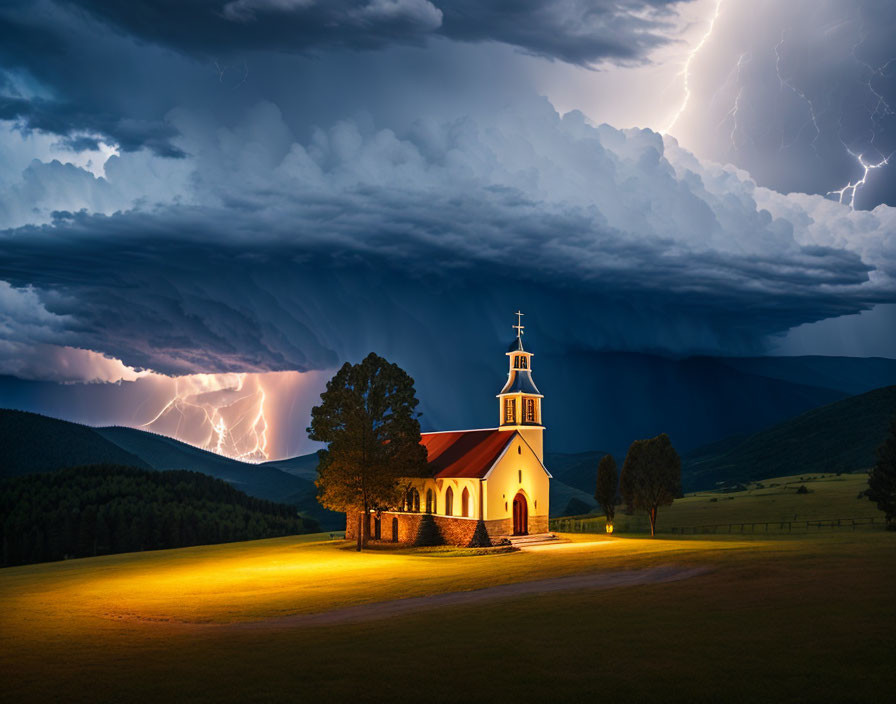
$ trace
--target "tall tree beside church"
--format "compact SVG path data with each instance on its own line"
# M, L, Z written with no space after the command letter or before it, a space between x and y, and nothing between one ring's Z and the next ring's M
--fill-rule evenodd
M896 416L891 422L890 432L884 442L877 450L877 461L869 475L867 495L885 513L888 529L896 529Z
M620 477L620 493L628 505L634 508L647 511L650 522L651 536L655 535L657 513L659 506L668 505L680 494L681 476L681 465L680 458L667 435L664 433L654 438L634 441L627 452Z
M612 455L608 454L602 457L599 463L597 472L595 498L605 513L607 524L612 526L615 516L615 509L618 486L618 475L616 463Z
M327 443L327 448L318 452L318 500L326 509L358 513L358 551L368 539L369 522L364 519L372 508L396 506L400 498L399 477L422 476L426 465L426 449L422 446L413 379L397 365L371 353L360 364L346 363L327 384L325 392L321 394L322 403L312 409L309 437L313 440Z

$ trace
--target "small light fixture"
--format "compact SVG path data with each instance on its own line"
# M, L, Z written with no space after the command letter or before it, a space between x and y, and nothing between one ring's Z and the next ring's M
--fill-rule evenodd
M606 526L606 533L609 534L613 533L614 529L614 525L611 523L607 523Z

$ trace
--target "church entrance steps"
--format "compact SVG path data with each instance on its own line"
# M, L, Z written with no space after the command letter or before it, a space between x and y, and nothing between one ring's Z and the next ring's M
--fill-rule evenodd
M559 538L556 534L550 533L541 533L537 534L532 534L516 536L503 536L515 547L520 548L538 545L552 544L556 543L569 542L568 540Z

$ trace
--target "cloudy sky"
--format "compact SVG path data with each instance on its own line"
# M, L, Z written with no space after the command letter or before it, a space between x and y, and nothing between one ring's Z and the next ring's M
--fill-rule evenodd
M0 405L31 407L85 422L138 424L249 459L301 451L305 417L329 371L374 349L400 362L429 394L423 406L434 422L463 423L458 413L440 417L434 394L458 392L444 370L498 370L515 309L525 310L531 339L557 350L617 350L673 355L825 354L896 357L896 6L886 0L691 0L553 0L449 2L422 0L132 0L11 0L0 5L0 376ZM244 398L248 408L224 418Z

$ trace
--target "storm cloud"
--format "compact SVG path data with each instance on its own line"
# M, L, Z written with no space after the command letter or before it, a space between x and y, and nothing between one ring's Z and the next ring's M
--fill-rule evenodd
M493 45L578 65L646 62L651 51L669 41L664 32L674 19L673 4L658 0L617 0L509 3L465 2L447 4L443 9L428 0L205 0L187 3L140 0L125 3L96 0L31 0L5 4L0 13L0 120L13 120L22 128L60 135L73 149L94 145L101 139L117 145L122 151L151 150L159 156L182 157L168 112L180 106L201 105L221 111L236 99L241 105L263 96L279 101L285 91L295 95L304 81L307 89L352 95L351 88L332 89L353 71L337 68L328 75L304 60L340 63L341 55L361 66L357 53L376 54L406 47L423 48L429 43L469 42ZM408 55L389 54L399 61ZM238 97L227 92L240 89Z
M77 370L78 349L122 365L107 371L109 380L148 369L168 374L327 369L374 349L424 360L437 373L433 347L444 329L467 330L462 346L503 336L504 311L526 306L534 333L568 349L621 349L675 354L758 353L795 326L863 311L896 300L893 208L858 212L821 194L779 193L758 166L759 177L701 156L651 130L618 130L573 111L562 115L536 91L520 62L538 60L575 67L644 64L655 48L674 42L675 3L634 0L613 2L445 3L424 0L317 3L309 0L239 0L187 3L42 1L7 4L0 12L0 153L8 164L0 179L0 280L5 281L4 371L53 379L63 357ZM691 111L707 102L695 74ZM871 34L856 55L880 43Z
M295 139L275 105L259 103L228 129L210 130L194 116L182 114L177 126L192 154L189 202L147 206L108 215L56 212L51 224L6 230L1 236L0 278L38 297L48 313L64 321L64 344L99 351L134 367L169 373L325 369L371 350L400 350L436 364L430 352L442 329L461 329L489 341L505 326L495 314L523 305L538 329L570 348L723 353L760 351L767 337L803 323L856 312L896 298L896 211L886 208L863 214L818 196L785 196L756 186L743 171L700 162L674 142L650 131L590 126L580 114L558 115L545 100L532 100L485 120L420 121L401 135L368 122L345 120L315 131L305 143Z

